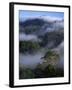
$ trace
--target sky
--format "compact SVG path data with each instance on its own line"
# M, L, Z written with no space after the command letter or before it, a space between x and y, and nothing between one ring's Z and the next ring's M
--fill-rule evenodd
M55 12L41 11L32 11L24 10L20 10L19 13L19 20L21 21L25 21L27 19L38 18L42 18L40 17L44 18L43 17L47 19L47 18L53 20L60 19L58 20L64 19L64 13L62 12Z

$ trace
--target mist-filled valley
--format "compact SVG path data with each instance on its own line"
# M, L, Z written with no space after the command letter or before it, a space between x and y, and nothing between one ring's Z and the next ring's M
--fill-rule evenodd
M59 20L52 20L54 21L47 20L43 18L31 18L33 19L28 19L24 21L20 21L19 24L19 79L23 79L40 78L44 78L59 77L63 77L64 75L64 21L63 19Z

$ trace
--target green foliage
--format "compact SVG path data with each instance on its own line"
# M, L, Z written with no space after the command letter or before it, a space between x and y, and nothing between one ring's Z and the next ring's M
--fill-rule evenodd
M31 53L36 52L40 47L38 43L37 42L25 41L21 41L20 40L19 45L20 52L27 53L25 52Z
M41 65L42 64L39 64L34 71L35 74L35 78L42 78L55 77L63 77L64 75L64 70L61 68L54 67L54 66L50 64L43 68ZM39 67L39 65L40 65L40 66Z
M45 69L44 71L47 78L48 77L63 77L64 75L64 70L61 68L54 67L53 65L48 65Z
M64 70L61 68L56 68L56 75L57 77L64 76Z
M38 25L31 25L33 26L28 26L24 27L24 32L27 34L31 34L37 32L41 27Z
M48 32L44 35L43 36L39 36L40 39L41 37L42 41L40 44L41 46L45 47L46 46L51 49L58 46L63 40L64 38L64 33L59 31L55 31L51 32ZM49 45L52 41L53 45L48 46L48 43Z
M28 79L36 77L35 76L32 70L28 68L21 68L20 66L19 71L19 78L22 79Z
M44 72L45 71L46 78L47 77L52 77L56 76L56 71L54 67L55 66L49 65L45 68Z
M45 55L43 58L44 58L44 64L45 62L52 65L56 65L59 59L59 54L57 52L49 50Z

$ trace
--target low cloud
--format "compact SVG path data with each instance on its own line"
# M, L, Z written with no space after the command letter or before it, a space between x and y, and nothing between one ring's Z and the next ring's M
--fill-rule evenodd
M36 37L38 36L33 35L29 34L31 35L27 35L23 33L20 33L19 38L20 41L30 41L30 40L34 41L38 41L40 40Z
M56 21L60 21L64 19L59 17L45 16L41 16L40 18L44 19L46 21L52 22Z

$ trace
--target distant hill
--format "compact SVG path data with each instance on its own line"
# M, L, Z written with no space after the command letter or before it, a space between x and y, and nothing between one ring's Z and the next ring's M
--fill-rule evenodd
M64 39L64 20L59 21L55 21L51 22L46 20L46 21L43 19L36 18L34 19L29 19L23 22L19 22L19 31L21 44L20 47L24 47L23 44L24 43L25 44L29 43L27 44L31 43L30 44L31 45L35 42L39 47L40 48L47 48L51 49L56 48L59 44L60 46L60 44ZM29 48L29 47L30 46L26 47ZM30 42L34 42L32 43ZM35 47L37 47L36 45Z
M35 18L36 19L29 19L23 22L20 22L20 26L21 25L24 27L32 25L38 25L42 26L45 22L43 19L39 19Z
M51 22L50 21L46 21L43 19L36 18L34 19L29 19L23 22L20 21L19 24L19 31L27 34L33 34L38 35L42 34L56 30L59 30L64 29L64 21L63 20L59 21L55 21Z
M64 35L63 30L58 31L48 32L43 36L40 36L38 37L42 39L42 42L40 43L42 47L43 46L49 48L54 48L58 46L64 39Z

